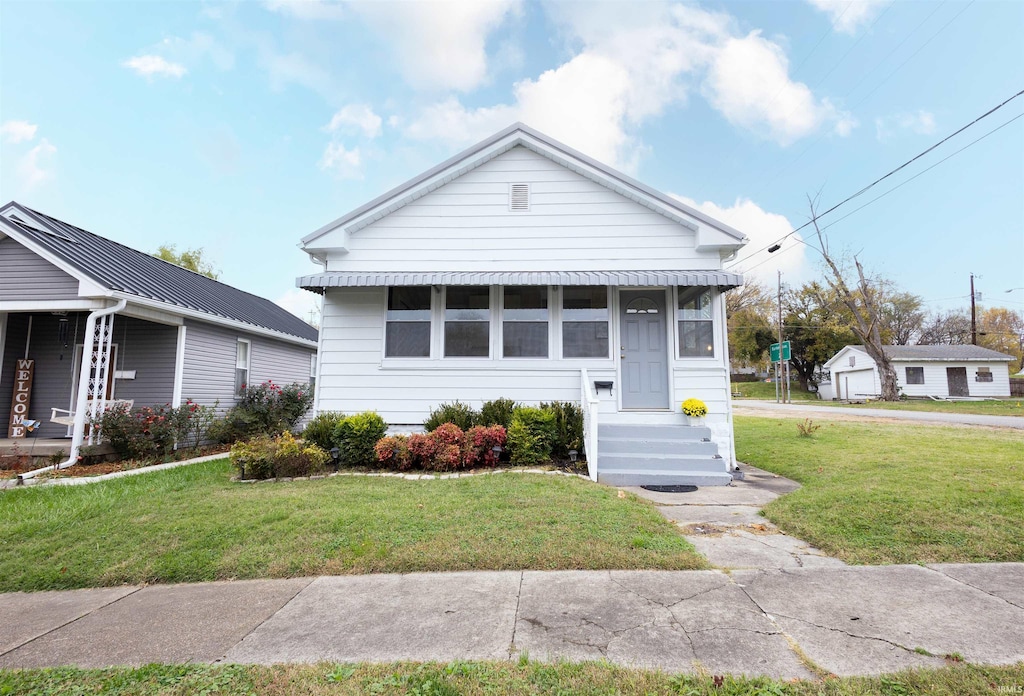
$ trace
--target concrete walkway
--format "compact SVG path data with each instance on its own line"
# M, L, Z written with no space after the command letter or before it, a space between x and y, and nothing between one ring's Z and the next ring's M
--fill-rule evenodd
M803 418L828 414L834 417L852 418L863 417L913 421L938 424L973 425L1008 428L1024 429L1024 417L945 413L935 412L843 407L803 402L797 402L790 404L780 404L773 401L745 400L733 400L733 412L738 415L765 415L765 413Z
M58 592L0 595L0 668L76 665L88 667L194 662L260 663L334 661L508 660L527 653L532 659L606 659L619 664L688 672L699 664L712 672L811 678L810 664L840 675L881 673L916 666L941 666L943 654L958 653L970 662L1010 664L1024 659L1024 564L815 568L732 571L638 571L494 572L359 576L124 587Z
M782 495L799 489L797 482L745 464L741 467L744 477L727 486L702 487L690 493L658 493L635 487L626 489L655 503L662 514L677 525L688 540L714 566L721 569L776 569L806 567L840 567L846 564L799 540L787 535L759 514L761 507Z

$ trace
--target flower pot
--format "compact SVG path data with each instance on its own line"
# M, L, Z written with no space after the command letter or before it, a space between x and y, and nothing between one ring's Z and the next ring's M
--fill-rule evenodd
M704 422L704 418L700 416L686 416L689 426L699 427L703 426Z

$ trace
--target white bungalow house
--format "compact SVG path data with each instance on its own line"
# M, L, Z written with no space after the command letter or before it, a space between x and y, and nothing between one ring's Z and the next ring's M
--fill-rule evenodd
M885 346L884 350L894 365L898 386L903 394L910 397L1010 397L1009 366L1014 357L974 345L911 345L906 346ZM831 375L831 393L822 396L840 400L853 400L877 397L882 391L876 363L859 344L844 347L822 367Z
M515 124L306 236L300 245L323 270L297 279L298 286L324 295L315 409L349 412L376 410L395 428L418 429L434 406L457 399L475 405L504 396L525 404L559 400L582 402L586 421L585 447L592 478L615 484L676 483L724 484L730 481L734 455L723 291L742 284L742 276L722 268L748 240L741 233L522 124ZM688 427L679 405L688 396L703 399L710 410L705 427Z

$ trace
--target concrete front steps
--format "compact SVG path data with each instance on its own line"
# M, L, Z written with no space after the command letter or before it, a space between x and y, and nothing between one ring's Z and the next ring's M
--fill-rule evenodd
M598 428L598 482L621 486L660 485L692 485L703 486L726 485L733 481L725 460L718 454L717 445L712 441L710 428L679 425L600 424Z

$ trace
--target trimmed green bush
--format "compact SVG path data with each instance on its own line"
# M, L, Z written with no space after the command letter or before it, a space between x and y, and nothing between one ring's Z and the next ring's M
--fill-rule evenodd
M370 411L346 417L340 420L335 428L333 437L335 445L339 450L338 460L340 465L347 467L370 466L378 459L373 448L379 440L386 435L387 425L381 416L374 412Z
M330 458L326 451L315 445L300 443L286 430L283 434L273 438L263 435L244 442L237 442L232 447L230 456L241 477L247 479L262 479L307 476L321 472Z
M481 409L477 424L483 426L500 425L507 430L511 425L514 411L517 406L515 400L504 398L501 398L485 402Z
M302 433L303 439L328 451L335 446L334 433L338 423L346 417L344 413L332 411L325 411L319 413L309 421Z
M581 451L583 439L583 415L581 407L576 402L557 402L541 404L541 409L553 413L555 421L555 438L553 444L552 453L555 458L568 459L570 450Z
M523 406L514 409L512 422L508 430L507 441L512 465L535 465L550 461L554 444L557 437L557 427L554 413L540 408Z
M431 411L430 415L423 425L429 433L435 430L444 423L453 423L464 431L476 424L479 414L471 406L457 401L451 403L444 403Z

